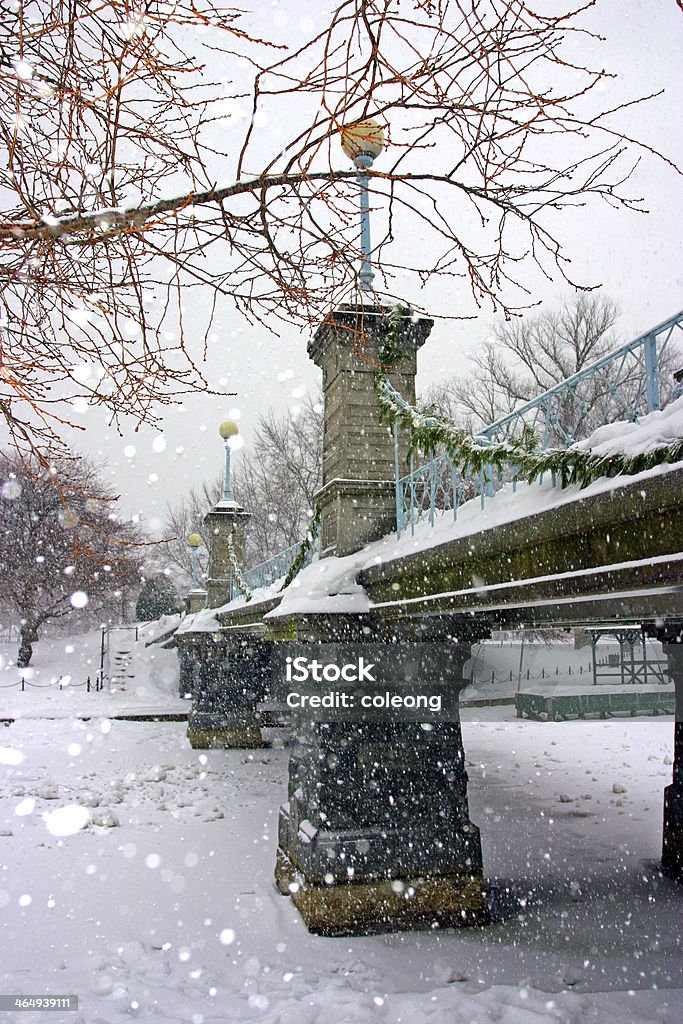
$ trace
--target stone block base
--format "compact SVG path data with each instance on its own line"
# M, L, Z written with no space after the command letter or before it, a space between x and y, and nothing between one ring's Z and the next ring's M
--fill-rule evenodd
M662 870L669 877L683 884L683 785L675 783L665 788L664 802Z
M357 880L329 885L322 883L308 883L294 867L282 849L278 849L275 878L279 891L291 897L310 932L327 936L353 936L438 927L457 927L486 924L488 919L483 876L460 872L445 873L381 880Z
M187 614L193 614L205 608L207 600L207 592L202 589L196 589L188 592L185 599L186 608Z
M222 728L200 728L188 726L187 735L190 744L193 749L225 749L229 748L242 749L250 749L264 747L260 726L238 726Z

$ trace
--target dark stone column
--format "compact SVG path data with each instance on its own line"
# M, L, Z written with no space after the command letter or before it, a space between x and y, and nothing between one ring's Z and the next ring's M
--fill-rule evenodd
M261 639L238 633L220 633L215 636L208 633L194 659L194 673L192 707L188 722L187 734L192 748L253 748L262 746L263 742L257 705L267 698L270 675L269 645Z
M191 634L187 635L176 636L176 646L179 662L179 695L182 699L193 695L198 678L203 645L199 639Z
M364 723L314 721L303 715L293 721L296 743L290 759L288 801L280 810L276 884L282 893L291 896L310 931L326 935L354 935L433 926L453 927L485 922L487 918L479 829L469 820L467 782L458 707L441 721L415 722L395 721ZM462 667L471 647L462 643L453 667L452 687L457 691L463 686ZM346 621L341 628L347 640L350 623ZM408 692L415 692L414 682L405 684Z
M250 748L264 745L256 706L265 693L262 641L245 633L223 631L219 626L215 631L190 630L177 636L180 665L180 694L192 693L192 706L188 722L187 736L193 748ZM233 500L222 500L204 517L209 533L209 560L206 601L207 609L218 608L230 601L235 572L230 553L231 543L238 563L242 557L243 528L250 515Z
M680 634L676 641L664 643L664 650L667 657L669 673L675 685L675 717L673 779L671 784L664 790L662 869L667 875L683 883L683 645Z

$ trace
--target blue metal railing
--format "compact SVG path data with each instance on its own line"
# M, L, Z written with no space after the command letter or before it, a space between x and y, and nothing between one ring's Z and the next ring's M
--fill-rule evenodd
M536 429L543 447L567 447L605 423L621 419L633 420L660 407L660 361L674 331L683 327L683 310L676 315L549 389L541 395L486 427L481 433L492 441L501 441L518 432L524 423Z
M483 429L476 437L481 445L502 442L520 434L524 425L534 430L542 448L566 448L606 423L624 419L634 421L641 416L660 408L661 359L675 330L683 330L683 311L575 374ZM409 526L414 533L415 525L426 517L433 526L436 515L450 511L457 520L458 505L479 495L483 509L487 497L493 497L503 483L510 481L515 489L514 472L511 467L503 475L490 465L477 474L458 474L449 455L440 455L416 469L412 456L409 474L399 478L398 455L396 453L396 512L398 537ZM388 382L384 382L385 393L398 405L408 409L407 404ZM394 424L395 449L398 454L398 426Z
M297 556L301 545L301 542L292 545L263 562L242 573L242 579L250 591L266 587L287 575ZM319 552L319 538L317 532L313 535L313 541L304 558L303 566L309 565ZM231 588L231 601L241 596L241 592L236 582L233 581Z

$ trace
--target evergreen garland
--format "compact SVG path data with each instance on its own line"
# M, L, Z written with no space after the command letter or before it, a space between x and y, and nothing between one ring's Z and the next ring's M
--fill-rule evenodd
M238 589L245 598L247 602L251 600L252 596L252 592L244 579L234 547L232 533L229 533L227 543L228 553L234 576L234 580Z
M379 329L382 342L379 354L379 359L382 366L392 367L402 356L402 349L400 344L402 323L403 319L409 312L407 308L398 303L388 309L382 318Z
M464 429L456 427L442 417L423 415L411 406L404 408L385 390L386 378L378 380L377 393L383 419L397 423L409 431L411 454L417 448L430 452L440 445L446 450L459 474L479 473L486 467L492 467L502 473L507 466L513 469L517 480L532 483L545 473L554 474L563 488L576 483L583 489L597 478L636 474L663 464L670 464L683 460L683 437L667 445L632 456L618 452L606 455L598 455L574 448L541 450L535 432L526 424L520 436L501 442L488 443L485 438L476 436Z
M307 554L311 549L318 534L321 516L321 510L318 505L314 516L300 545L294 560L288 572L280 589L281 592L286 589L304 566Z

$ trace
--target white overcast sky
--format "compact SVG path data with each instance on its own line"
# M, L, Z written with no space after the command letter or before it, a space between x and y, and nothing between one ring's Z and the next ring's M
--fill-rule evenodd
M184 408L164 411L163 430L144 427L135 433L133 423L119 436L93 409L79 415L87 431L77 437L81 449L105 460L126 514L140 513L151 528L159 528L168 501L221 470L223 454L216 427L228 415L238 416L247 450L258 413L271 405L282 411L295 408L306 390L318 387L319 374L306 355L307 338L297 330L280 329L280 338L248 325L226 304L222 307L205 370L210 382L237 392L234 398L198 395L188 398ZM655 158L644 160L633 181L632 193L646 197L649 215L593 207L588 211L565 211L557 229L572 258L574 277L590 284L599 283L622 311L619 327L625 341L683 308L680 249L680 204L683 180ZM664 95L634 112L628 124L632 132L683 164L681 45L683 41L683 14L674 0L601 0L586 23L606 36L606 42L590 61L619 73L620 79L608 87L607 106L623 98L665 89ZM419 358L418 390L465 367L465 356L491 333L492 313L485 309L476 321L459 324L438 321ZM300 0L259 5L252 23L284 28L295 42L314 20L318 26L323 18L322 6ZM461 299L441 286L429 294L430 313L446 315ZM536 296L552 307L566 291L560 282L546 283ZM405 300L423 301L417 281L405 280ZM203 300L195 293L189 308L189 322ZM346 165L340 150L340 167Z

